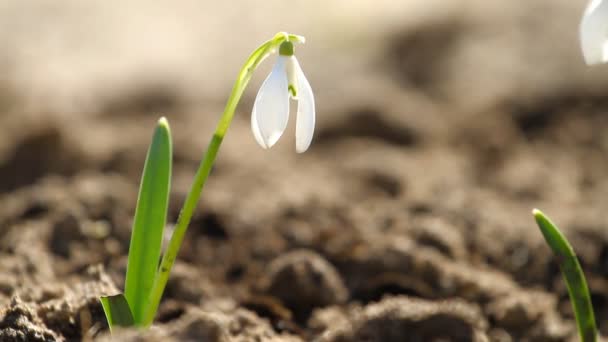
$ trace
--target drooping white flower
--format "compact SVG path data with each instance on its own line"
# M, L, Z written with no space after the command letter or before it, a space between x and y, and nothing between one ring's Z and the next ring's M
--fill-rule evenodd
M290 106L290 98L298 101L296 124L296 151L300 153L305 152L310 145L313 137L315 122L315 106L313 92L296 58L293 54L293 44L287 40L280 46L277 60L271 72L262 85L256 97L252 111L251 124L254 136L259 145L266 149L272 147L280 138L287 126Z
M602 0L591 0L584 13L580 25L580 38L582 50L585 61L588 65L603 63L608 61L608 1Z

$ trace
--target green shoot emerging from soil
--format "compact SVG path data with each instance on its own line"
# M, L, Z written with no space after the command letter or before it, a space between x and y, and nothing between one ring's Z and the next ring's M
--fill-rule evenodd
M124 294L100 298L110 328L117 326L132 326L147 327L152 324L174 263L191 219L224 137L233 117L239 101L253 73L262 61L285 44L290 45L304 42L304 37L281 32L257 48L248 58L239 73L219 123L196 173L192 186L186 198L173 232L168 246L158 266L161 253L163 230L166 223L172 164L171 134L167 120L160 118L149 149L142 176L130 244ZM306 111L312 116L314 128L314 107ZM305 139L303 146L299 151L307 148L310 141ZM312 127L308 124L305 131L312 135Z
M594 313L585 277L579 262L569 242L556 226L538 209L534 209L533 214L538 225L546 241L549 245L556 257L568 289L569 295L573 308L581 341L586 342L593 342L597 341L598 335L595 322Z
M111 329L113 325L123 326L142 325L152 288L152 281L156 277L158 261L160 257L163 232L166 221L171 174L172 156L171 135L167 119L161 118L158 123L149 148L142 176L130 243L125 285L125 293L117 296L105 297L101 299L108 323Z

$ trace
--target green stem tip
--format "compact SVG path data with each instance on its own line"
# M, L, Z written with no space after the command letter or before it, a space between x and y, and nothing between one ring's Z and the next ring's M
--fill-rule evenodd
M163 115L158 121L157 126L163 127L163 129L168 130L170 130L169 125L169 123L167 119Z
M573 249L568 241L555 224L545 215L539 209L534 209L532 213L546 241L552 250L560 267L563 277L566 283L570 299L573 309L580 337L582 342L596 342L598 337L593 308L586 280L578 259Z

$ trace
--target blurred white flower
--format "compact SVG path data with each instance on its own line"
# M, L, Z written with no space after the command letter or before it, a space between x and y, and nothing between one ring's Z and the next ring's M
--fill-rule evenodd
M584 13L580 25L580 37L582 50L585 61L589 65L603 63L608 61L608 1L602 0L591 0Z
M305 152L310 145L313 137L315 122L315 106L313 92L296 58L293 54L293 43L285 42L279 47L279 55L271 72L262 85L256 97L252 111L251 124L254 136L259 145L266 149L272 147L279 139L286 128L289 119L290 97L298 101L296 124L296 151L300 153Z

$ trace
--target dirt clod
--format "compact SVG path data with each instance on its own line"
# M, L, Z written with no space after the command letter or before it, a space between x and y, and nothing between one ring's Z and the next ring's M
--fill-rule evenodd
M439 341L446 339L452 341L488 341L486 331L488 324L483 318L479 308L460 301L452 301L432 302L404 297L388 297L379 302L371 304L361 309L352 310L349 323L340 325L334 325L323 334L321 341L333 342L346 341Z
M9 307L2 313L0 313L3 317L0 323L0 341L17 341L22 342L33 341L40 342L55 341L60 338L51 330L47 328L31 307L21 301L18 297L14 297Z
M325 259L320 255L314 252L306 250L296 250L285 254L272 261L268 267L267 279L263 279L262 288L264 292L278 298L295 313L309 313L314 307L321 307L344 302L348 296L348 292L335 268Z

